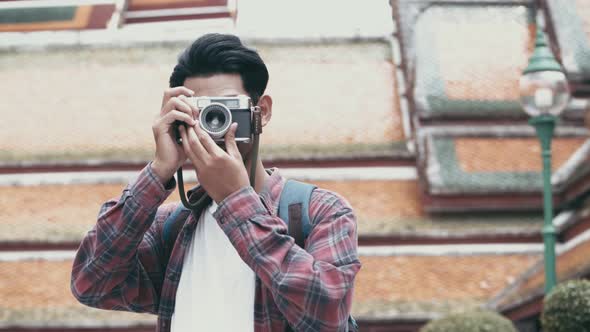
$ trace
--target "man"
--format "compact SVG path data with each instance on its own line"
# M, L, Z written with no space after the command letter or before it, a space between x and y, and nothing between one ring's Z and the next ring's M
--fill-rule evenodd
M285 182L276 169L266 170L258 158L254 188L250 186L248 174L252 146L235 141L236 123L225 136L224 149L200 128L197 120L198 110L185 99L190 96L225 96L248 95L261 110L263 127L269 123L272 113L272 98L264 93L268 79L267 67L256 52L244 46L238 38L230 35L210 34L199 38L181 54L170 79L170 88L164 94L161 110L152 127L156 146L155 157L125 189L120 197L106 202L101 208L97 223L82 241L73 265L71 290L80 303L99 308L158 314L158 331L230 331L283 332L288 326L297 331L346 331L351 305L354 279L361 266L357 254L357 237L355 216L349 204L336 194L317 188L310 199L309 212L312 228L304 249L295 244L284 222L277 215L279 198ZM161 205L175 188L174 172L188 159L195 167L200 186L214 201L199 214L192 213L184 223L171 252L166 252L162 232L164 222L180 203ZM179 127L182 144L176 142L173 128L176 121L185 123ZM199 189L189 192L189 201L197 200Z

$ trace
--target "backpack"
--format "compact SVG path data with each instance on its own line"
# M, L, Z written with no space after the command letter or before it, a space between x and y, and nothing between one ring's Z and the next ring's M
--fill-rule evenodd
M313 185L293 180L287 180L280 196L278 213L280 218L288 225L288 234L294 238L297 245L304 249L304 243L311 231L312 227L309 216L309 203L311 198L312 192L317 188ZM181 203L178 208L165 220L163 228L163 237L165 250L169 256L177 236L184 222L191 212ZM358 332L358 325L353 317L349 315L348 324L348 332ZM285 332L292 332L291 326L287 326Z

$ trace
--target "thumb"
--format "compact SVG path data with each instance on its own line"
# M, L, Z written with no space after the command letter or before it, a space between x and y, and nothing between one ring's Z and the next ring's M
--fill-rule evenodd
M238 124L233 122L228 131L225 136L225 141L226 151L232 156L237 159L241 159L241 155L238 149L235 139Z

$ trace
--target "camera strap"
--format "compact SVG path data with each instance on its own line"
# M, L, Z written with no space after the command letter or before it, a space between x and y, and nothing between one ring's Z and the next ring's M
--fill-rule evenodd
M250 171L249 178L250 184L254 189L255 185L256 170L259 148L259 136L262 132L262 118L261 111L259 106L253 106L252 110L253 147L252 145L250 164ZM200 204L200 202L196 202L192 205L187 199L184 187L184 184L182 172L182 166L177 171L177 176L179 189L179 193L182 204L188 209L195 210Z
M259 106L254 106L256 107L252 107L253 121L252 120L253 127L252 125L253 131L253 146L251 151L250 166L250 185L255 189L255 178L259 147L259 136L262 132L262 120L261 111Z

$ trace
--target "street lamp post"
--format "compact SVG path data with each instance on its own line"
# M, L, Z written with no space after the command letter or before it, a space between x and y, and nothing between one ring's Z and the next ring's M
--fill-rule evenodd
M555 59L549 47L542 29L537 25L535 48L528 65L520 79L520 101L524 109L531 117L529 123L534 126L542 147L543 173L543 180L544 224L542 230L544 245L545 277L545 294L549 293L556 284L556 273L555 252L556 232L552 221L553 217L551 171L551 142L557 118L565 108L569 100L570 95L567 80L561 66Z

